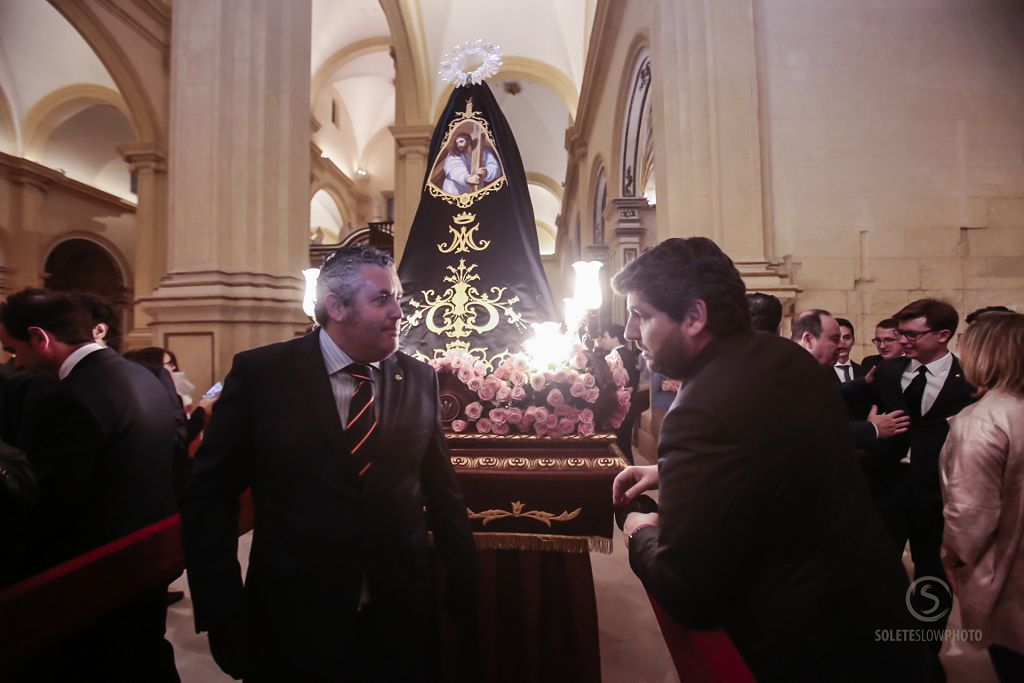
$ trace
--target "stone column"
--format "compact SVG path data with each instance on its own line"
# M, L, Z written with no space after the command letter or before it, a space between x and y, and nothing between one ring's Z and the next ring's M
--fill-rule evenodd
M7 254L8 263L17 265L6 272L5 283L5 291L12 292L28 287L37 287L43 285L42 238L41 211L47 190L47 183L43 179L24 173L14 173L10 179L13 186L12 199L12 212L13 234L9 244L11 253Z
M773 259L770 232L766 227L762 159L763 118L759 100L759 71L753 0L737 0L725 3L712 0L684 0L658 3L652 33L652 59L655 121L657 192L658 199L657 230L658 241L674 236L710 236L733 258L749 285L755 282L763 290L790 287Z
M135 176L137 201L134 293L137 301L151 296L160 280L167 273L167 149L156 143L126 143L117 148ZM137 348L153 345L152 331L148 328L151 320L140 305L135 305L132 328L126 335L126 348Z
M167 272L142 307L151 317L154 343L174 349L181 365L201 388L225 374L235 352L299 335L307 322L301 310L303 283L301 271L308 263L309 161L311 0L221 0L175 0L172 20L169 200Z
M429 146L434 127L428 123L420 125L397 125L390 128L396 144L396 150L394 208L394 245L396 262L400 260L409 236L412 221L419 204L423 187L423 180L427 169Z

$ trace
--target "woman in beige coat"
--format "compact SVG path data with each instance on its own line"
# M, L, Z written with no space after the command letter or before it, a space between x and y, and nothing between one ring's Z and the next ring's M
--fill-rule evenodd
M940 457L945 519L944 546L946 561L959 599L964 628L980 629L1000 681L1024 681L1024 315L1009 313L990 313L982 316L968 328L961 342L962 363L967 380L978 389L981 400L950 419L951 428Z

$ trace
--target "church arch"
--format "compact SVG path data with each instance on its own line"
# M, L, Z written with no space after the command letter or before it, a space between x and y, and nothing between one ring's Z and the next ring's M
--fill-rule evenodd
M75 28L92 49L109 73L123 98L128 118L136 132L139 141L166 143L166 135L160 124L154 103L146 89L144 80L133 65L125 50L96 16L92 8L76 0L48 0L53 7Z
M114 245L99 236L81 232L65 234L56 239L47 250L43 260L44 286L50 289L61 291L83 290L97 293L105 297L118 306L128 306L132 303L131 290L128 284L132 281L126 259Z
M131 123L132 119L124 98L115 91L103 86L92 84L75 84L55 90L37 102L26 115L23 129L26 155L37 160L41 158L45 145L56 128L69 118L92 106L107 105L114 107ZM134 133L138 136L138 129L132 126Z

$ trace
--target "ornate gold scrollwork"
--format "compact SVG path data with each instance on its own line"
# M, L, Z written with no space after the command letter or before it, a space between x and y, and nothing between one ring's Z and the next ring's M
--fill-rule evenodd
M436 334L456 339L466 338L473 334L483 334L497 327L503 312L506 316L507 322L522 329L526 327L521 316L512 306L520 301L518 295L502 300L506 287L490 287L490 294L482 294L471 283L481 278L473 271L478 267L474 264L467 266L464 259L460 259L458 267L448 266L449 275L442 279L452 285L441 296L437 296L434 290L422 290L423 304L413 298L409 303L415 311L401 324L404 332L426 321L427 329ZM483 322L477 321L485 315Z
M468 228L466 226L476 220L475 214L464 212L454 216L453 221L459 228L449 225L449 229L452 234L452 240L450 244L440 243L436 245L441 254L458 253L467 253L471 251L484 251L492 244L489 240L481 240L478 244L474 239L474 234L480 227L479 223Z
M565 522L577 518L580 514L583 508L577 508L571 512L565 511L557 515L549 512L534 510L524 511L525 505L520 501L513 501L511 511L496 509L487 510L477 513L467 507L467 512L470 519L481 519L483 527L495 519L528 517L551 527L553 522Z

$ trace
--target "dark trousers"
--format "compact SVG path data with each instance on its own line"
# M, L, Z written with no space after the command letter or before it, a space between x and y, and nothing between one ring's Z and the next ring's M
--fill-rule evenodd
M878 483L876 502L897 553L901 556L905 547L909 541L914 571L915 586L910 599L911 616L922 630L931 631L926 639L935 657L933 664L936 671L936 680L945 680L938 657L942 642L937 633L945 628L952 608L952 593L941 560L941 548L944 523L940 493L925 491L921 482L916 480L909 464L899 464L895 470L885 472Z

